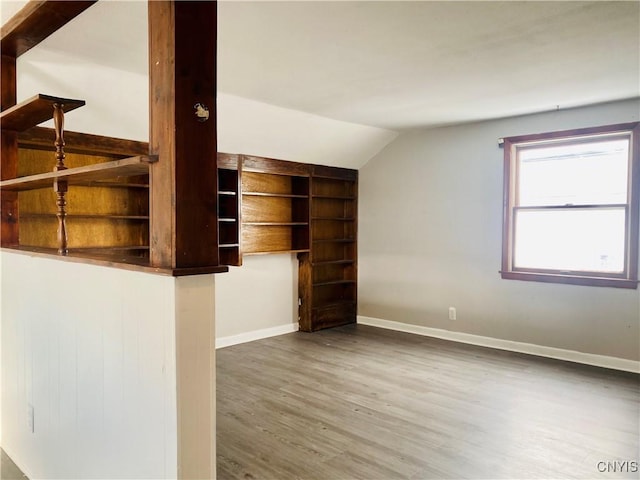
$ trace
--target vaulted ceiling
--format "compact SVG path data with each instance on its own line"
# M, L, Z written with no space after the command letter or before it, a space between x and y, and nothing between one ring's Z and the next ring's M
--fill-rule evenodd
M590 104L640 96L640 3L636 1L571 1L485 2L443 1L317 2L219 1L219 90L226 93L344 121L396 130L465 122ZM45 48L127 71L147 73L146 2L107 2L103 0L65 28ZM2 1L3 21L22 3Z

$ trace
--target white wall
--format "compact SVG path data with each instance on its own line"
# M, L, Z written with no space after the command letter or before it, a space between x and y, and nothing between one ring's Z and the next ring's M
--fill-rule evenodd
M30 478L175 478L177 474L177 420L176 415L175 278L33 257L2 251L2 418L3 448ZM34 407L34 432L29 431L28 404Z
M636 100L583 108L402 134L360 170L359 225L359 314L369 317L526 343L634 360L640 359L640 290L631 290L502 280L498 272L501 266L503 151L496 145L499 137L635 121L640 117L640 102ZM457 307L458 320L448 321L448 306Z

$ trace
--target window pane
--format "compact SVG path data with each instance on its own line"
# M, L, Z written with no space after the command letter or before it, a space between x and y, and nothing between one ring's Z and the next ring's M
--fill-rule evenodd
M567 271L581 271L619 273L624 272L625 230L625 208L610 208L606 209L529 210L516 210L514 268L551 269Z
M627 180L629 157L629 138L619 138L566 145L524 147L518 148L519 172L519 206L525 206L608 204L623 204L627 202Z

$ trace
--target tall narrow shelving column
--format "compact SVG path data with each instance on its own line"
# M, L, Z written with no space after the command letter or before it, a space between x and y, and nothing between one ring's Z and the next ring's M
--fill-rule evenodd
M357 171L330 167L314 166L311 179L311 247L310 254L299 255L300 330L312 331L355 322L357 310Z

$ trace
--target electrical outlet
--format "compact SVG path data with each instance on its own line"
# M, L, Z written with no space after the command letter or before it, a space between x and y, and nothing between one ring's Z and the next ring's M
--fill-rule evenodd
M457 319L457 315L456 308L454 307L449 307L448 311L449 319L450 320L455 320Z
M28 428L31 433L35 433L34 414L34 409L33 405L29 404L27 406L27 422Z

